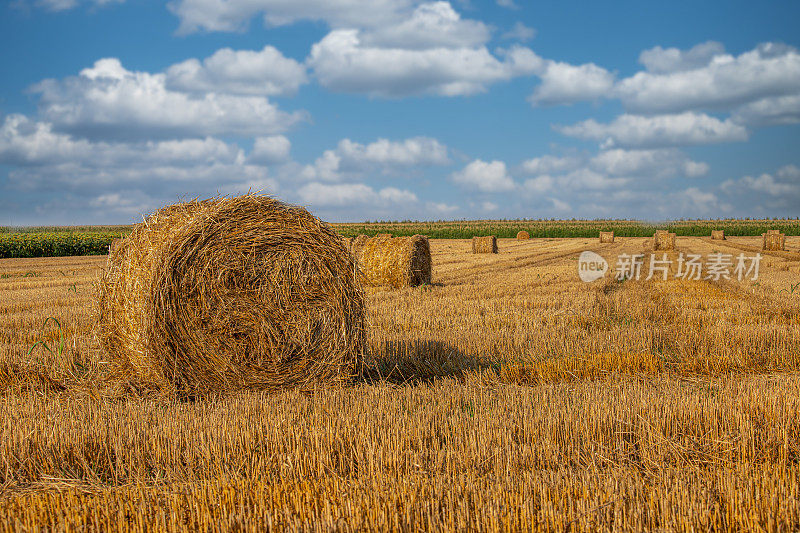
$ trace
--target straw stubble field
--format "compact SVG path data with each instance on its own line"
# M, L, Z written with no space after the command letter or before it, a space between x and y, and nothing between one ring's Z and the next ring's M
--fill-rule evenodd
M0 260L0 529L93 527L101 530L261 529L342 530L361 529L622 530L795 530L800 528L800 337L800 237L787 237L787 252L764 252L759 281L578 281L577 254L589 248L613 263L619 253L650 253L653 238L618 238L604 245L593 239L501 239L498 254L472 255L469 240L432 240L433 284L393 291L368 287L368 354L363 376L350 386L312 392L236 393L186 401L121 382L109 369L93 335L92 285L106 259L98 257ZM728 237L726 241L680 236L669 258L681 253L756 253L761 237ZM50 315L63 325L63 351L53 321L41 328ZM28 348L44 338L54 353L38 347L28 356Z

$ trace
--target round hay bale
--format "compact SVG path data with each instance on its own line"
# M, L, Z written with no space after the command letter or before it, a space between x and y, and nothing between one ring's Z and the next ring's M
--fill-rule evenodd
M762 234L762 250L769 251L781 251L785 250L785 234L779 232L775 231Z
M415 235L410 237L376 237L366 240L355 256L365 280L372 285L398 288L431 283L432 265L430 247L428 237L420 235Z
M483 253L498 253L497 240L496 236L476 236L472 238L472 254Z
M724 230L712 230L711 233L711 239L714 240L725 240Z
M614 243L614 232L612 231L600 231L599 234L599 242L602 243Z
M239 197L196 201L165 207L137 226L110 255L100 283L99 308L99 335L102 345L123 371L137 379L191 393L223 391L247 387L268 390L296 387L307 388L323 383L335 384L348 381L357 370L362 357L365 340L365 309L363 293L355 274L355 265L337 233L302 208L287 205L269 197L247 194Z
M665 250L674 250L676 242L676 234L665 230L657 230L654 235L653 246L654 251Z
M366 242L371 238L364 234L360 234L351 241L350 247L350 251L353 257L357 259Z
M517 240L526 240L530 239L530 234L526 231L522 230L518 232L516 236Z

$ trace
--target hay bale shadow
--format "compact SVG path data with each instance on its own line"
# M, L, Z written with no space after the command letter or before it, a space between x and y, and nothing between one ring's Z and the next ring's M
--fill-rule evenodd
M366 383L386 382L387 383L412 385L422 383L430 383L440 378L464 378L468 373L492 367L488 362L462 352L453 346L440 341L426 340L414 340L410 341L386 341L371 350L365 359L359 381Z

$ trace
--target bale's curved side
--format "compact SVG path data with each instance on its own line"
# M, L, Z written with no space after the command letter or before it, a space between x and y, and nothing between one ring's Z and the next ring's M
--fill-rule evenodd
M472 254L483 253L498 253L497 240L496 236L476 236L472 238Z
M522 230L518 232L516 236L517 240L526 240L530 239L530 234L526 231Z
M431 283L432 265L429 240L426 236L415 235L410 237L376 237L366 240L357 252L356 258L365 280L371 285L398 288Z
M655 251L662 250L674 250L676 241L676 234L665 230L657 230L654 235L653 242L653 248Z
M135 377L193 392L218 391L246 387L271 390L292 386L310 387L320 383L337 383L349 380L359 365L364 349L364 301L352 259L335 231L302 208L289 206L266 196L249 195L241 197L180 204L157 211L131 233L111 255L100 285L100 339L107 352Z

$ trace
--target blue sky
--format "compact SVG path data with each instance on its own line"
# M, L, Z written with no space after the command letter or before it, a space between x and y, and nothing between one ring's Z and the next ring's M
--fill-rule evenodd
M407 0L177 0L14 0L0 6L0 225L128 223L161 206L183 199L259 190L303 206L330 221L487 218L633 218L800 217L800 62L797 2L524 2L520 0L428 2Z

